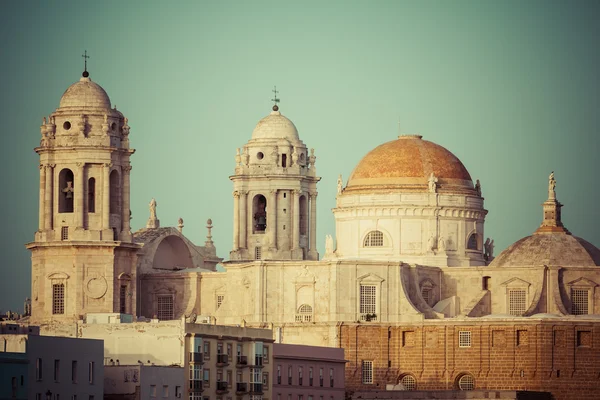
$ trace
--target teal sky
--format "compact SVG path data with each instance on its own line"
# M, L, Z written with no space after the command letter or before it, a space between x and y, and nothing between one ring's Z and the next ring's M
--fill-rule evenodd
M378 145L397 137L399 120L402 133L418 133L450 150L461 159L474 179L480 179L488 211L484 234L494 239L497 253L519 238L530 234L541 224L541 204L547 197L547 176L554 169L557 181L557 198L564 204L563 221L572 233L600 246L598 151L600 143L600 4L596 1L344 1L87 2L83 1L37 2L23 1L3 2L0 6L0 115L2 123L0 211L4 228L0 242L0 309L22 309L23 300L30 294L30 255L23 245L32 240L37 224L39 175L38 158L32 149L39 144L41 119L55 110L65 89L79 79L83 66L82 52L88 50L90 77L107 91L113 104L129 118L131 145L137 150L132 159L132 225L135 230L145 225L150 198L155 197L162 226L176 225L179 216L185 220L184 234L196 243L204 243L206 219L212 218L214 239L219 256L227 258L232 244L232 185L228 178L233 173L235 149L246 144L256 123L270 112L273 85L280 89L281 111L295 123L306 146L315 148L317 171L320 177L318 204L318 245L323 255L325 234L335 234L333 215L337 174L346 178L364 154Z

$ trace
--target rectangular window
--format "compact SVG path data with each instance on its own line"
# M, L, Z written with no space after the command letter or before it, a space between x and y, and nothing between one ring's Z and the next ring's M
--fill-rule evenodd
M42 360L41 358L37 358L36 363L36 379L37 381L41 381L43 378L43 365Z
M163 393L162 397L169 397L169 394L168 385L163 385Z
M232 374L232 370L227 370L227 386L230 387L232 386L232 379L233 381Z
M526 310L526 291L523 289L509 289L509 314L511 315L520 316L524 314Z
M292 366L288 366L288 385L292 385Z
M320 368L319 371L319 379L320 387L323 387L324 383L323 384L324 380L324 377L323 368Z
M256 260L260 260L262 257L262 251L261 247L255 247L255 258Z
M203 343L204 349L203 348L204 355L204 360L210 360L210 342L206 340L205 339Z
M313 367L309 367L309 385L312 386L313 386Z
M201 374L202 368L201 370L201 365L195 364L191 365L190 366L189 375L189 379L192 381L197 381L201 379Z
M72 383L77 383L77 361L73 359L72 364L71 372L72 378Z
M223 343L221 342L217 342L217 355L219 355L223 354Z
M159 320L173 320L173 295L162 295L157 297L157 316Z
M332 368L330 368L330 387L334 387L334 369Z
M92 384L94 383L94 370L95 364L92 360L92 362L89 362L89 383Z
M267 346L263 346L263 363L269 363L269 347Z
M224 299L224 295L217 295L217 307L215 308L219 309Z
M298 367L298 379L299 377L298 383L301 387L303 383L303 367L299 366L301 367Z
M181 386L176 386L175 389L175 396L176 398L180 398L181 396Z
M459 347L462 348L466 348L471 347L471 331L459 331Z
M376 320L376 294L377 290L375 285L360 285L360 319L366 321L371 321Z
M278 365L277 368L277 384L281 384L281 365Z
M61 226L61 240L68 240L69 236L69 231L67 226L63 226L62 228Z
M232 354L232 345L231 343L227 343L227 353L230 357L228 358L231 358Z
M54 361L54 380L55 382L59 382L60 361L61 360L55 359Z
M203 376L204 386L206 387L210 387L210 370L208 369L204 369L203 372Z
M263 388L264 390L268 390L268 372L263 372L262 383L263 381Z
M362 383L365 384L372 384L373 382L373 362L371 361L364 361L363 359L362 364Z
M127 286L125 285L121 285L120 288L119 297L120 295L120 313L125 314L126 312L126 302L127 290Z
M150 397L156 397L156 385L151 385L150 388Z
M52 306L53 314L64 314L64 284L60 283L61 284L53 284L52 286L53 290L52 295L53 293L53 299Z
M571 289L571 314L576 315L584 315L589 313L588 304L588 297L589 291L586 289Z

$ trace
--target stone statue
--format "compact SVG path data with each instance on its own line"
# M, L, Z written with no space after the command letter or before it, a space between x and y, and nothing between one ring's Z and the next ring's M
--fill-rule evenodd
M432 171L428 179L428 184L429 192L432 193L436 193L436 191L438 179L434 174Z
M434 235L431 235L428 240L428 247L427 245L428 250L433 252L434 251L436 242L435 239Z
M246 167L247 166L249 165L249 157L250 159L249 150L247 146L245 147L244 148L243 162Z
M493 249L494 247L493 240L490 240L490 238L487 238L484 244L484 259L486 260L490 260L493 256Z
M240 150L241 149L237 148L235 157L236 167L241 165L241 159Z
M72 181L68 181L67 184L67 186L62 190L65 194L65 196L68 200L69 199L73 198L73 194L74 190L72 185L73 183Z
M44 115L43 120L43 125L46 125L47 121L46 122L46 118Z
M326 255L327 254L332 254L333 252L333 240L331 235L326 235L325 248Z
M184 222L182 218L180 217L178 220L178 229L181 234L184 226Z
M308 159L308 166L309 168L315 164L316 160L316 156L314 154L314 148L311 148L310 153L311 151L311 154Z
M298 163L299 156L297 152L296 147L293 147L293 151L291 156L292 160L292 165L297 165Z
M343 190L343 183L342 176L340 173L337 180L337 194L341 194Z
M446 243L443 237L440 237L438 241L438 251L445 251L446 247Z
M556 194L555 191L556 181L554 177L554 172L552 171L549 177L549 186L548 191L549 199L555 199Z
M157 219L156 211L157 203L153 197L149 205L150 213L150 219L154 219L153 220Z
M477 193L478 196L481 196L481 187L479 179L477 179L476 182L475 189Z

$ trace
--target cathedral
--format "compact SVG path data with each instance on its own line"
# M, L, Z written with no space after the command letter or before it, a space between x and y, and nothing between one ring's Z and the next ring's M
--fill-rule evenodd
M47 333L65 332L89 313L115 313L162 320L204 318L216 324L271 328L276 342L345 348L347 391L393 388L429 390L505 389L551 391L558 400L576 393L579 399L593 399L600 388L600 249L573 234L562 224L554 172L548 178L547 198L540 210L541 225L494 257L493 241L484 239L486 210L480 182L474 181L462 162L448 150L418 135L400 135L368 152L356 166L346 183L338 178L335 214L336 237L327 236L325 255L318 255L316 238L318 182L316 151L305 145L292 121L284 116L277 105L257 123L247 143L235 150L233 170L233 244L227 260L219 257L211 237L211 220L207 221L207 241L196 246L182 234L182 226L161 228L154 199L146 227L132 233L130 225L130 130L125 115L112 106L108 94L85 73L65 91L56 110L42 120L40 145L35 150L40 156L39 225L33 242L26 244L32 255L32 311L30 321Z

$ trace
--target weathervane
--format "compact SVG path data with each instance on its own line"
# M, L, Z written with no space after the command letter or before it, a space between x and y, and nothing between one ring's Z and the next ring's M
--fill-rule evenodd
M278 111L278 108L277 103L281 102L280 101L280 100L277 96L278 90L277 92L276 87L275 85L273 90L272 90L274 93L274 98L272 99L270 99L274 102L273 111Z
M82 75L84 77L88 77L89 75L88 71L87 70L87 59L91 57L89 56L87 56L87 50L85 50L83 55L82 56L84 59L84 71Z

